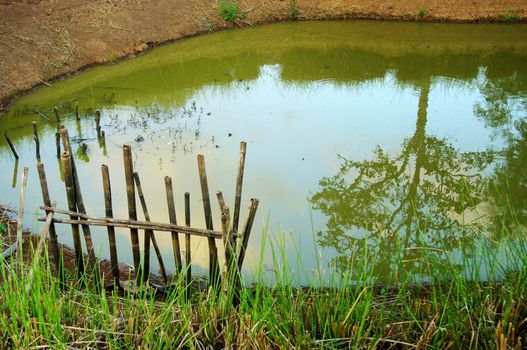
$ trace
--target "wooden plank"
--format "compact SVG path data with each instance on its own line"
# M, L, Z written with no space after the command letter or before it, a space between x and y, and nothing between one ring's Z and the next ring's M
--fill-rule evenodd
M138 221L134 221L118 219L102 218L90 218L92 217L76 219L80 215L72 215L73 219L60 218L54 217L52 222L63 224L71 224L73 223L94 226L104 227L109 226L139 230L150 229L163 232L171 232L175 230L183 234L188 234L196 236L217 239L222 239L222 234L217 231L207 230L161 223ZM41 209L46 210L50 210L50 208L42 205ZM45 217L40 217L37 221L45 221ZM57 209L56 213L60 213ZM71 214L79 214L73 212Z

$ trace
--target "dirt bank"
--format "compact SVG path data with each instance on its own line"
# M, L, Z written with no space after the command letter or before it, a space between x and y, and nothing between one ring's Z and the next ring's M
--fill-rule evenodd
M97 0L93 1L71 0L0 0L0 111L4 110L10 101L19 94L32 88L70 74L90 65L112 62L141 53L149 48L165 42L218 30L297 18L301 20L345 18L361 18L387 20L476 22L502 21L506 22L527 21L527 5L525 0L418 0L414 1L402 0L387 1L377 0L238 0L238 18L232 22L223 21L216 0Z

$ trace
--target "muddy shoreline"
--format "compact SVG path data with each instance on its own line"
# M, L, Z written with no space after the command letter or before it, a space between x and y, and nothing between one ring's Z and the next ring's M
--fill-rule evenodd
M218 31L292 20L349 20L353 19L466 23L486 23L497 22L512 23L527 22L527 7L522 0L503 1L461 0L454 3L439 3L431 0L386 2L377 0L366 2L357 0L321 1L308 0L294 1L271 0L267 1L255 0L238 1L238 18L230 23L223 19L216 1L163 0L148 2L123 0L83 2L79 0L49 1L28 0L24 1L0 0L0 62L0 113L6 110L16 98L39 87L103 64L113 64L145 53L156 47L184 39Z

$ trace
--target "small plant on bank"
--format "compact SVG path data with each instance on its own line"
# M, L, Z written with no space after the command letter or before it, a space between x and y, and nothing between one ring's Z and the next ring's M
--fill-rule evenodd
M505 14L503 15L502 16L505 21L513 21L517 19L517 14L513 11L511 11L510 7L507 6Z
M298 19L298 11L300 0L288 0L289 13L291 18L291 19L296 20Z
M4 223L1 223L0 221L0 234L2 234L6 232L7 232L7 228Z
M418 13L418 17L423 18L426 14L425 9L421 8Z
M218 0L217 2L219 7L220 13L220 14L225 21L231 22L235 20L239 17L239 13L238 4L236 0Z

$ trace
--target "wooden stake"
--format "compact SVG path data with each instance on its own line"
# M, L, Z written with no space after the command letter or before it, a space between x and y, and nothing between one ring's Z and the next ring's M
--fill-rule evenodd
M76 120L79 121L80 121L79 105L77 103L76 105L75 111L76 113Z
M16 188L18 176L18 171L19 159L15 159L13 170L12 184L12 188Z
M243 237L238 259L238 269L241 271L248 244L249 238L256 213L258 207L259 201L258 199L250 199L249 214L243 230Z
M23 220L25 209L25 195L27 186L28 168L24 166L23 170L19 201L19 207L17 225L17 238L20 260L23 263L23 236L22 238L23 230Z
M240 156L238 168L236 187L235 202L234 208L233 223L233 231L238 232L239 219L241 202L242 189L244 172L246 153L246 146L247 146L246 142L240 142Z
M190 234L186 233L185 236L185 256L187 272L186 280L187 288L187 298L190 299L191 295L191 284L192 280L191 263L191 255ZM190 228L191 225L190 201L190 193L186 192L184 195L185 209L185 225Z
M219 205L220 211L223 212L223 208L226 207L225 201L224 200L223 195L221 191L217 191L216 193Z
M70 211L75 212L77 211L75 200L74 186L73 181L70 157L70 153L66 151L61 155L62 166L64 170L65 182L68 205ZM71 224L77 270L78 268L78 277L80 278L84 272L84 265L81 241L78 223L73 223ZM77 221L73 215L69 215L71 220Z
M165 285L167 285L168 281L166 272L161 253L156 241L153 229L145 229L144 248L144 267L145 281L148 280L149 275L150 251L150 240L151 240L155 250L160 267L161 276ZM143 211L145 217L145 221L150 222L150 218L147 207L146 202L142 189L138 173L134 172L133 174L138 193Z
M114 285L120 286L120 280L118 264L118 258L116 245L115 232L115 228L112 226L107 226L108 239L109 243L110 251L111 271L114 281ZM111 185L108 166L103 164L101 168L103 184L103 189L105 201L105 210L107 218L113 218L112 196L111 191Z
M56 141L56 150L57 158L61 159L61 155L60 138L60 133L58 132L55 133Z
M170 177L166 176L165 179L165 184L167 203L169 215L169 219L171 224L177 225L176 211L175 208L172 180ZM177 231L171 231L172 241L172 245L173 251L176 270L176 273L180 273L182 269L182 265L180 249L179 237Z
M107 154L106 143L105 136L105 132L103 129L101 132L101 137L99 141L101 146L103 150L103 155L106 156Z
M16 159L19 159L19 157L14 146L14 145L10 139L6 130L4 133L4 136L13 154Z
M198 168L201 186L202 194L202 198L204 210L205 219L206 223L206 229L213 230L212 214L209 195L208 184L206 172L204 156L200 154L197 156L198 162ZM213 238L208 238L209 254L209 263L210 283L214 286L219 286L220 279L219 272L219 267L217 253L217 248L215 242Z
M57 124L59 127L61 122L60 115L58 107L54 107L53 109L56 117Z
M228 283L229 278L228 274L232 261L232 247L229 233L230 225L230 211L227 206L223 206L222 211L221 219L222 227L222 232L223 236L222 238L224 246L225 256L225 262L222 270L222 274L224 282Z
M54 222L51 222L49 230L50 236L50 245L51 251L57 271L57 276L61 284L61 288L64 288L64 284L63 263L59 250L58 241ZM47 182L44 166L41 162L38 162L37 167L39 175L40 182L44 205L51 206L51 201L49 192ZM46 211L46 215L49 214L50 211Z
M133 167L131 149L130 145L123 145L123 155L125 175L127 195L128 208L129 218L131 220L137 220L135 189L133 177ZM130 229L133 256L135 272L139 277L140 261L140 254L139 243L138 230L133 228Z
M29 273L29 277L25 289L27 294L29 293L33 278L34 269L38 268L38 263L44 246L44 242L47 234L51 226L54 213L51 211L47 213L47 218L44 226L41 232L36 251L34 255L33 263L30 269ZM56 202L52 202L52 207L56 206Z
M72 175L75 204L79 213L86 214L86 210L83 202L82 191L81 192L79 177L77 172L72 149L67 129L62 126L60 131L64 148L69 154L69 159ZM96 259L91 234L90 227L87 225L82 225L82 228L88 254L88 260L91 272L95 272L95 282L99 283L99 270Z
M101 136L101 132L100 121L101 115L100 111L96 111L95 114L95 119L96 127L97 137L100 138Z
M41 156L40 155L40 145L39 140L37 123L34 120L32 123L33 129L34 139L36 147L36 156L37 160L40 160Z

